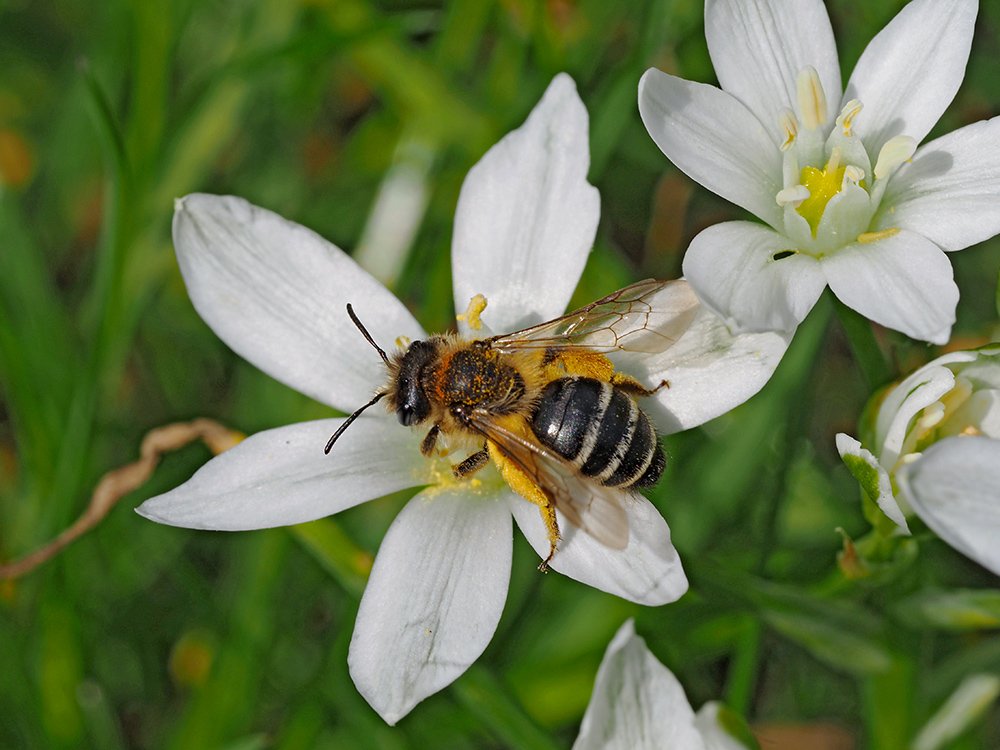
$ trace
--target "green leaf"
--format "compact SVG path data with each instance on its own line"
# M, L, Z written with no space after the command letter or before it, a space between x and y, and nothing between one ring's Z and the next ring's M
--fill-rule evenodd
M1000 591L987 589L981 590L966 589L953 591L933 590L922 591L904 600L897 605L897 613L901 621L912 626L920 626L924 625L948 631L972 631L996 628L1000 627Z

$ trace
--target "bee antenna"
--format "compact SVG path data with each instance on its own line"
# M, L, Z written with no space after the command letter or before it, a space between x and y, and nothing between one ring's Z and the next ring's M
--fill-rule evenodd
M346 305L348 314L353 322L361 332L365 338L375 349L388 366L389 360L385 351L375 342L373 338L354 312L352 305L349 303ZM346 423L349 424L351 420Z
M367 409L375 404L388 394L385 392L380 392L369 402L357 410L345 420L345 421L335 432L330 438L324 449L324 454L329 454L334 444L344 431Z

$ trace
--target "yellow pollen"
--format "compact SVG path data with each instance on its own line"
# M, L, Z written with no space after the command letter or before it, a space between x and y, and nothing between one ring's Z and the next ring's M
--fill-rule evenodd
M873 232L868 232L860 234L857 238L857 242L860 244L870 244L882 239L885 239L893 236L899 233L899 228L893 227L884 230Z
M831 154L830 158L823 170L810 166L804 167L801 172L801 182L809 191L809 197L802 201L796 209L808 222L814 238L828 202L841 190L846 167L841 165L841 157L840 150L835 148Z
M862 110L864 105L857 99L852 99L845 105L837 119L837 125L841 127L844 137L850 137L853 132L853 124L855 119Z
M488 303L484 295L480 294L475 294L471 299L465 312L456 316L458 321L465 321L470 329L479 331L482 327L481 315L486 308Z
M789 110L786 110L781 113L780 120L780 125L785 136L784 140L780 146L780 151L787 151L793 144L797 136L798 130L798 123L793 113Z

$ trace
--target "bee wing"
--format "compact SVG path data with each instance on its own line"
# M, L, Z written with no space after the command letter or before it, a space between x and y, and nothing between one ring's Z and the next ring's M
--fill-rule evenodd
M628 521L625 509L627 493L619 488L606 487L590 480L578 473L575 468L558 455L536 442L514 432L499 424L485 411L477 410L468 417L472 427L495 445L504 456L515 464L542 490L553 506L563 513L570 522L606 546L615 549L622 549L627 546L629 537Z
M561 317L529 328L489 339L490 347L505 353L522 349L575 346L601 353L620 351L654 353L664 351L677 341L687 328L697 311L698 301L688 283L682 280L666 281L649 279L633 284Z

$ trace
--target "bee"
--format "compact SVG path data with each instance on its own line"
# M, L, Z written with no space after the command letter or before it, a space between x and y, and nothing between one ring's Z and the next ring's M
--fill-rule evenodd
M430 425L419 450L431 457L442 436L470 444L473 452L451 468L456 478L468 478L492 460L511 489L538 506L548 533L550 552L539 568L546 571L561 538L556 509L571 523L608 547L623 550L629 539L626 505L630 494L657 483L667 463L651 421L635 399L648 397L669 385L665 380L650 388L616 369L607 354L632 352L650 355L664 351L680 337L696 313L697 301L685 282L646 280L629 286L559 318L514 332L475 340L448 333L413 342L390 356L376 343L348 303L347 314L387 365L387 383L373 399L349 416L329 440L324 451L328 454L340 436L366 409L383 400L404 426Z

